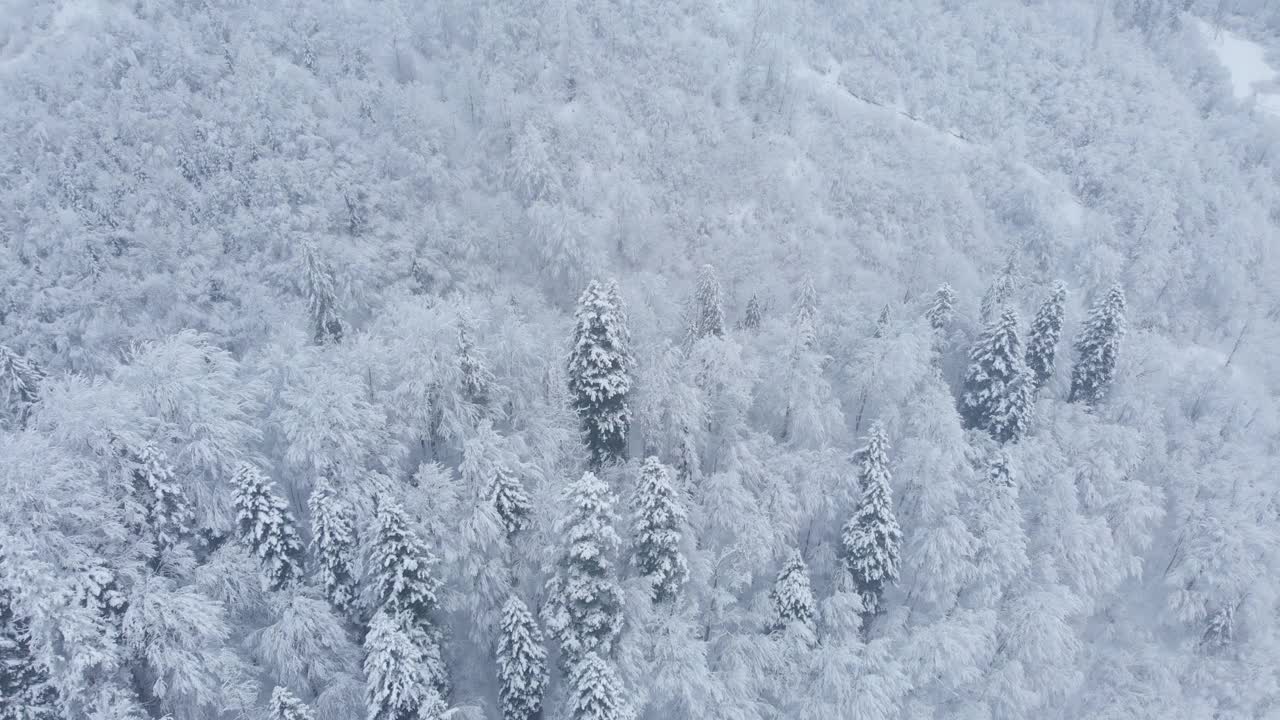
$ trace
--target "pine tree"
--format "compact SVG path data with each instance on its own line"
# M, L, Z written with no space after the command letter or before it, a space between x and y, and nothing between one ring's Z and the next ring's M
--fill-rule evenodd
M994 323L989 325L970 351L970 365L965 378L959 410L966 427L984 429L1000 443L1015 441L1023 435L1029 425L1034 401L1034 389L1023 359L1018 332L1018 319L1015 311L1007 308Z
M883 425L878 422L872 426L865 445L857 454L859 487L861 496L857 509L844 528L841 540L841 554L867 612L873 614L879 611L884 587L898 580L902 534L894 513L887 452L888 442Z
M332 269L320 256L318 249L310 242L305 242L302 247L303 263L303 286L311 319L314 342L320 345L340 343L345 333L345 326L337 310L337 291Z
M312 710L285 687L276 686L272 693L269 706L269 720L315 720L315 715Z
M770 629L777 632L796 622L811 632L815 630L816 605L806 565L799 551L795 550L776 577L770 596L774 611L774 619Z
M1004 449L997 449L986 461L986 467L973 498L974 503L973 520L974 534L978 541L974 564L976 575L971 591L983 605L995 602L1012 582L1024 575L1027 568L1026 537L1021 524L1021 514L1017 499L1018 489L1010 457Z
M633 720L635 713L628 700L621 682L611 667L596 652L589 652L571 669L570 680L569 717L573 720Z
M486 359L475 345L470 333L468 321L459 321L457 355L463 393L467 401L477 405L487 405L494 381L493 373L489 370Z
M273 492L270 481L255 467L246 463L239 468L233 478L233 498L241 538L258 557L263 566L269 586L273 591L283 588L299 576L302 562L302 547L296 527L296 522L285 501Z
M675 599L688 574L687 562L680 548L681 533L686 514L665 467L654 457L648 457L641 470L635 500L635 516L633 526L636 545L634 553L635 563L641 574L652 580L652 599L656 604Z
M309 499L309 510L311 515L312 545L319 569L320 580L326 597L333 606L345 615L352 616L356 609L356 581L353 574L352 565L356 549L355 518L353 508L338 497L330 480L326 477L318 481Z
M497 652L500 687L499 694L503 720L538 720L542 715L542 704L548 681L546 659L542 631L524 603L518 596L512 595L504 606Z
M695 292L688 310L689 322L687 333L687 344L708 336L724 336L724 319L722 290L714 266L706 264L700 268L696 282Z
M750 331L754 331L759 329L763 320L763 309L757 295L753 294L748 301L745 312L740 324L740 328Z
M565 501L570 511L557 525L557 532L567 542L558 564L557 574L548 583L548 604L544 612L547 626L558 642L569 666L588 652L595 651L608 655L622 627L623 595L615 576L612 558L617 552L619 539L614 529L614 501L608 486L593 473L585 472L580 480L568 486Z
M796 301L794 311L795 322L797 326L807 326L811 329L816 328L818 309L818 295L812 277L806 276L803 280Z
M35 364L3 344L0 344L0 392L3 396L3 404L20 424L24 423L32 405L39 400L39 385L45 376Z
M131 446L118 436L113 436L111 442L119 455L123 457L132 485L134 495L145 512L147 525L156 542L158 551L162 552L174 546L189 534L194 515L182 488L175 478L167 457L157 446L149 442Z
M57 707L57 694L49 682L47 674L32 654L28 629L15 613L12 603L12 597L8 588L0 586L0 720L58 720L61 716Z
M439 582L431 572L437 561L430 549L411 528L402 508L394 501L384 500L378 506L376 517L375 543L371 555L371 566L378 600L384 612L396 615L404 615L425 631L434 632L432 618L438 607Z
M445 706L440 685L445 673L438 646L428 634L416 625L412 617L394 615L381 610L373 616L364 642L365 656L363 667L366 678L367 720L435 720L444 713Z
M1110 288L1102 300L1094 306L1082 333L1075 343L1077 358L1072 371L1072 380L1068 402L1080 402L1092 406L1104 399L1113 381L1121 342L1125 332L1125 319L1126 301L1123 289L1119 284Z
M492 492L494 506L510 539L522 530L529 526L532 504L519 478L506 467L499 464L495 470Z
M1045 385L1054 375L1056 350L1060 339L1064 316L1066 292L1065 286L1059 282L1055 286L1051 294L1043 303L1037 312L1032 324L1026 354L1026 364L1030 372L1036 389Z
M954 317L954 308L956 300L955 291L949 283L944 283L937 289L930 307L925 311L925 316L933 329L937 331L943 331L949 326Z
M605 285L594 280L580 296L571 350L568 361L569 387L575 409L579 416L593 467L625 459L627 436L630 422L628 400L631 389L630 373L633 363L629 348L629 333L616 281Z
M996 317L1003 312L1013 295L1017 281L1018 270L1015 255L1011 254L1008 259L1005 267L985 293L981 303L981 320L984 324L990 322Z

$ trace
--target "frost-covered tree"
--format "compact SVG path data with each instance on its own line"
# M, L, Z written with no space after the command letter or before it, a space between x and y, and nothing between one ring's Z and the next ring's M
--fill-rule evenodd
M937 290L930 305L925 312L925 316L933 330L941 331L948 327L954 317L956 297L954 289L949 283L943 283Z
M812 589L807 567L799 550L795 550L783 566L776 578L770 593L770 598L773 608L773 620L769 628L773 631L782 631L794 623L799 625L812 633L815 629L816 602Z
M323 345L341 342L345 333L345 325L338 311L337 288L332 268L321 256L317 247L312 242L304 242L302 246L302 283L310 315L313 339L316 344Z
M129 444L118 436L112 436L112 443L121 457L131 482L134 496L145 514L145 522L157 545L157 549L162 552L174 546L190 533L194 516L183 489L175 477L169 459L158 446L151 442Z
M1038 309L1032 324L1026 352L1026 365L1031 374L1036 388L1044 386L1054 375L1056 350L1060 339L1064 316L1066 293L1066 286L1060 282L1055 284L1053 291Z
M633 534L635 539L634 561L641 574L652 581L652 598L656 604L675 599L688 575L687 563L680 546L686 513L679 496L672 484L669 472L655 457L648 457L642 467L634 500Z
M816 330L819 303L817 291L812 276L806 276L802 281L795 303L793 313L796 327L808 327L811 333Z
M971 594L982 604L993 604L1013 581L1022 575L1027 567L1027 539L1023 530L1018 500L1018 488L1010 457L1003 449L997 449L986 461L985 471L973 496L972 522L978 548L974 560L975 575Z
M3 394L3 407L21 423L25 421L32 405L37 402L39 395L39 386L44 376L38 367L32 362L5 345L0 344L0 394Z
M568 486L564 500L568 510L556 525L557 534L565 539L555 576L547 583L548 601L543 613L549 630L560 644L562 654L570 667L587 653L593 650L609 656L623 623L623 595L615 575L614 560L620 541L615 529L614 499L607 484L590 471Z
M296 522L285 501L273 492L271 481L252 465L245 462L236 472L233 478L233 499L240 538L250 547L261 563L270 589L279 590L300 576L302 561L302 546L296 527Z
M572 720L633 720L635 714L621 681L609 664L593 651L588 653L571 668L569 681L570 687L568 717Z
M27 624L15 614L10 591L0 584L0 720L56 720L61 717L57 707L57 695L49 680L48 676L32 652Z
M503 720L537 720L542 717L542 705L548 681L546 652L543 646L543 634L536 621L523 601L513 594L504 605L497 651L498 676L500 684L499 693Z
M504 465L499 465L495 468L492 489L492 501L509 539L513 537L522 530L529 526L532 509L531 501L519 477Z
M269 720L315 720L315 714L310 708L285 687L276 686L272 693L269 705Z
M476 345L467 319L459 321L458 332L457 360L462 391L468 402L482 406L487 404L493 389L494 377L482 352Z
M312 547L325 596L338 611L349 616L356 611L357 588L352 566L356 550L355 518L354 509L338 496L330 479L324 476L316 483L308 502L311 519Z
M370 569L378 602L385 613L406 617L425 631L433 631L433 615L438 607L439 581L432 572L437 560L429 547L411 527L402 507L392 500L383 499L377 509L375 534L370 561Z
M902 534L894 512L888 460L888 442L883 423L877 422L872 426L864 446L856 455L860 500L856 510L844 527L841 539L841 552L846 568L852 576L854 587L861 597L866 612L873 614L879 612L884 588L898 580Z
M694 294L687 309L688 323L686 334L686 342L690 343L708 336L723 336L725 329L722 290L715 267L705 263L698 271Z
M1076 360L1072 370L1072 380L1068 402L1079 402L1092 406L1104 399L1113 381L1121 342L1125 332L1125 320L1126 300L1123 288L1118 284L1111 287L1102 299L1093 307L1082 331L1075 343Z
M1015 288L1015 278L1017 271L1015 257L1011 255L1004 269L995 279L982 298L980 309L982 323L989 323L1003 312L1013 295Z
M629 347L630 336L616 280L606 284L593 280L579 299L568 362L569 388L594 467L625 458L630 419L628 400L631 389L631 370L633 362Z
M762 325L764 311L761 303L757 295L752 294L747 303L740 325L742 329L750 331L758 330Z
M363 666L366 679L367 720L438 720L446 709L439 685L444 671L438 646L426 632L416 626L412 617L394 615L383 611L374 615L364 642L365 656Z
M1026 430L1029 424L1034 402L1033 387L1023 358L1018 332L1018 317L1014 310L1006 308L998 319L989 325L971 348L969 356L970 364L965 377L959 408L966 427L983 429L999 442L1016 441Z

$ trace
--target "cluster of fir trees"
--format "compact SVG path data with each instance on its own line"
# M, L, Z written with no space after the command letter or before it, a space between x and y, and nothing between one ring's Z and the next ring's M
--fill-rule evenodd
M634 366L626 317L617 283L591 282L579 299L567 365L572 405L578 416L590 468L564 490L566 512L556 527L563 544L541 613L568 683L568 715L575 720L625 720L635 713L611 660L623 629L623 593L614 559L621 552L614 492L599 473L626 460L631 419L629 404ZM369 720L440 718L447 711L450 684L444 658L434 554L396 500L381 498L375 510L364 597L356 573L357 534L355 509L336 492L330 467L318 480L308 500L314 569L323 595L362 634ZM1025 352L1005 281L992 291L987 325L972 346L958 405L966 426L988 432L998 443L1016 442L1028 429L1036 391L1053 377L1065 310L1066 289L1059 283L1037 311ZM841 533L838 553L867 625L883 608L884 591L899 579L902 535L893 507L888 440L883 424L876 422L853 457L859 499ZM690 572L681 545L687 509L668 468L651 455L642 463L634 492L631 558L656 605L676 602ZM275 591L290 589L304 580L304 549L296 519L271 482L257 467L244 463L231 479L239 539L259 561L264 586ZM130 477L154 567L165 565L167 555L192 551L191 510L163 452L153 444L114 434L109 443ZM549 680L548 653L538 618L514 592L502 606L495 652L503 719L528 720L541 717ZM56 718L58 695L30 648L23 619L15 616L5 595L0 595L0 682L5 698L3 718ZM1112 382L1124 325L1124 293L1117 285L1096 304L1076 341L1068 401L1093 405L1103 400ZM816 633L816 602L803 557L796 549L783 565L770 592L774 616L766 631ZM491 467L488 494L509 540L528 525L530 501L516 474L500 464ZM725 333L722 292L713 267L703 266L690 308L686 343ZM7 348L0 347L0 381L7 395L10 419L22 420L38 398L39 371ZM269 704L273 720L309 720L313 711L286 688L276 687ZM924 315L935 330L944 330L954 318L955 292L944 283ZM340 342L342 331L325 317L333 308L321 300L313 301L318 343ZM805 343L812 343L813 290L806 283L796 310ZM466 351L468 392L482 397L486 391L484 364ZM95 592L106 612L123 613L110 577L103 577ZM996 490L1013 482L999 451L988 483ZM759 327L761 306L754 298L742 326ZM470 347L465 327L458 338L462 349Z

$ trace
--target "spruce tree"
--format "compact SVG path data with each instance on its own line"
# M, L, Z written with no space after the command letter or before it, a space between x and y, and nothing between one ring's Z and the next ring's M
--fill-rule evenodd
M795 550L780 571L771 590L770 597L775 615L770 629L775 632L783 630L795 622L811 632L815 631L816 605L806 565L799 551Z
M303 272L303 288L306 298L312 326L313 341L319 345L340 343L345 333L345 327L337 309L337 295L336 284L331 267L321 257L317 248L310 242L305 242L302 248Z
M652 600L657 603L675 600L688 574L687 562L680 548L681 534L686 514L666 468L654 457L648 457L642 467L636 492L633 527L636 545L634 552L635 563L641 574L650 578L652 583Z
M285 687L275 686L271 696L269 706L269 720L315 720L315 715L312 710Z
M883 425L878 422L872 426L865 445L857 454L859 491L861 496L857 509L844 528L841 540L841 555L867 612L873 614L879 612L884 587L898 580L902 534L894 513L887 452L888 442Z
M427 545L410 526L402 508L392 500L382 500L377 508L375 538L371 554L371 565L377 597L383 611L393 615L403 615L425 631L434 632L432 617L438 607L439 582L431 572L438 561Z
M547 627L560 644L562 653L569 666L592 650L609 656L623 623L623 595L616 578L612 559L618 550L619 539L614 529L614 501L608 486L593 473L587 472L567 489L565 503L569 508L568 515L557 524L557 533L566 540L556 574L548 583L548 604L544 610Z
M956 300L955 291L949 283L943 283L936 291L932 302L924 314L934 331L943 331L949 326L954 317L954 308Z
M1056 351L1060 339L1064 316L1066 292L1065 286L1060 282L1055 284L1050 296L1042 303L1032 323L1026 354L1026 364L1036 389L1042 387L1052 378L1055 369Z
M627 437L630 421L628 399L631 388L631 370L633 363L629 348L629 332L616 281L606 285L593 280L580 297L568 364L569 387L575 410L578 414L593 467L625 459Z
M740 323L740 328L750 331L754 331L759 329L763 320L763 309L757 295L753 294L748 301L743 317Z
M502 522L508 538L512 538L518 533L529 526L532 504L519 478L504 465L498 465L495 469L492 491L492 499L498 515Z
M3 397L3 407L21 424L25 422L32 406L39 400L39 385L45 376L36 365L7 346L0 344L0 393Z
M12 595L7 587L0 586L0 720L58 720L61 716L57 706L57 694L50 684L47 674L33 655L27 626L16 614L12 602Z
M806 276L802 281L797 297L794 309L795 322L797 326L807 326L811 329L816 328L818 309L818 295L812 277Z
M415 624L413 618L381 611L374 615L364 641L365 658L363 665L366 681L367 720L435 720L445 712L444 695L440 688L445 673L438 646L430 636Z
M1104 399L1113 381L1121 342L1125 332L1125 319L1126 301L1123 289L1119 284L1111 287L1101 301L1096 304L1091 311L1082 333L1075 343L1076 361L1072 371L1072 379L1068 402L1080 402L1092 406Z
M162 552L180 542L189 534L193 516L193 512L181 486L175 478L167 456L153 442L129 444L120 436L113 436L111 442L117 454L122 457L132 485L134 496L144 511L146 524L157 545L157 551Z
M570 677L569 719L574 720L632 720L636 715L628 700L620 679L606 661L594 652L589 652L571 668Z
M1007 307L997 320L988 326L970 351L970 363L964 382L959 408L965 427L985 430L1000 443L1015 441L1023 435L1029 425L1034 401L1034 389L1023 358L1018 332L1017 312Z
M489 370L487 360L474 343L468 323L465 319L458 324L458 338L457 359L463 393L467 401L482 406L488 403L494 381L493 373Z
M699 269L694 295L688 309L688 319L687 342L691 343L707 336L724 336L723 292L713 265L705 264Z
M301 575L302 547L296 527L296 522L285 501L273 492L270 481L255 467L246 463L239 468L233 477L233 499L241 538L261 561L270 590L279 590Z
M538 720L542 715L542 704L548 681L546 658L541 629L523 601L513 594L504 606L497 652L500 702L503 720Z
M309 499L309 509L311 516L312 546L325 596L336 609L349 617L354 615L356 608L356 582L352 567L356 549L355 518L353 508L338 497L330 480L326 476L318 481Z

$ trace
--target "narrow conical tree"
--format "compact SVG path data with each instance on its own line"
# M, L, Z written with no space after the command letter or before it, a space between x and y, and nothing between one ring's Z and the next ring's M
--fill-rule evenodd
M24 423L32 405L39 400L39 386L44 376L36 365L7 346L0 344L0 401L5 409L20 423Z
M872 614L879 613L884 588L898 580L902 534L893 509L888 460L888 443L883 424L877 422L872 426L864 447L856 454L858 484L861 497L857 509L844 528L841 540L841 554L866 612Z
M438 646L426 632L416 627L412 618L379 612L373 617L364 641L365 656L363 667L366 678L367 720L434 720L444 714L445 706L439 686L444 673Z
M504 606L497 652L500 702L504 720L537 720L542 717L542 705L548 681L547 665L542 632L526 605L519 597L512 595Z
M628 399L631 389L631 370L633 363L629 348L629 333L616 281L605 285L594 280L580 296L568 365L569 387L575 409L579 417L593 467L625 459L627 438L630 422Z
M143 443L133 446L118 436L113 436L111 442L124 464L132 485L134 495L146 515L145 522L157 545L157 551L162 552L182 541L190 532L193 514L182 487L175 478L167 456L153 443Z
M934 331L944 331L950 324L954 316L954 308L956 300L955 291L949 283L943 283L936 291L932 302L924 314Z
M1036 389L1045 385L1052 377L1055 371L1056 351L1060 339L1065 309L1066 287L1060 282L1055 284L1050 296L1042 303L1032 323L1026 354L1026 363Z
M750 331L754 331L759 329L763 320L763 308L757 296L753 294L748 301L743 317L740 324L740 328Z
M1104 399L1113 381L1121 342L1125 332L1125 318L1126 302L1123 287L1116 285L1109 289L1104 298L1093 307L1081 335L1074 344L1077 357L1072 372L1072 380L1068 402L1080 402L1092 406Z
M499 464L495 470L492 491L492 500L509 539L529 526L532 504L519 478L506 467Z
M315 715L310 708L285 687L275 686L269 704L269 720L315 720Z
M985 293L981 303L981 319L982 323L988 323L1001 314L1011 299L1015 290L1017 271L1016 256L1010 255L1005 267Z
M469 326L469 322L465 319L458 324L458 338L457 359L461 380L463 394L467 401L477 405L484 405L488 403L494 381L493 373L489 370L487 360L475 344Z
M233 498L241 538L260 560L269 586L272 590L280 590L301 575L302 547L296 528L296 522L285 501L273 492L270 481L255 467L246 463L239 468L233 478Z
M688 320L687 341L691 343L707 336L723 336L724 330L723 295L721 286L714 266L705 263L700 269L697 277L694 295L688 309Z
M635 564L641 574L650 578L652 583L652 598L655 604L674 600L688 575L687 562L680 548L681 534L686 516L686 512L672 483L667 469L654 457L648 457L642 467L636 491L633 528L636 545L634 553Z
M8 588L0 586L0 720L57 720L62 717L57 707L57 694L50 684L46 671L39 665L31 650L28 628L15 612L12 603L12 596Z
M341 318L337 308L337 287L331 266L320 256L318 248L311 242L305 242L302 247L303 275L303 288L306 298L312 326L313 341L319 345L340 343L345 333L345 325Z
M559 642L568 667L592 650L609 656L623 623L623 595L616 578L612 558L617 554L619 539L615 529L614 500L608 486L593 473L588 472L568 487L565 499L570 511L557 525L557 533L566 539L556 574L548 583L548 604L544 612L548 629Z
M1018 319L1015 311L1007 307L996 321L989 325L970 351L970 364L965 379L959 409L966 427L986 430L993 438L1002 443L1016 441L1026 430L1030 422L1034 399L1034 390L1024 362L1018 332Z
M356 582L352 568L356 550L355 517L353 508L339 498L330 480L326 477L318 481L309 499L312 534L312 548L317 561L320 579L326 597L337 610L347 616L353 616L356 610Z
M812 590L807 567L800 552L795 550L779 572L769 596L773 606L774 616L771 626L771 631L780 631L796 622L811 632L815 630L816 603Z
M628 700L621 681L607 662L594 652L589 652L571 669L570 680L569 717L573 720L633 720L635 712Z
M390 500L381 500L376 512L375 540L371 555L371 571L374 575L374 585L378 601L384 613L407 616L417 627L434 633L433 616L438 607L439 582L431 572L438 561L429 548L412 529L400 505Z
M818 295L812 277L806 276L802 281L797 297L794 310L795 322L797 326L807 325L811 328L816 327L818 310Z

